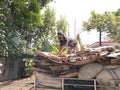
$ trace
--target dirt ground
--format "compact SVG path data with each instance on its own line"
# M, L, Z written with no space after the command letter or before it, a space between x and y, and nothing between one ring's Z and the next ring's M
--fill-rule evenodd
M0 90L34 90L34 84L35 78L31 77L27 78L25 78L23 79L10 81L0 82Z

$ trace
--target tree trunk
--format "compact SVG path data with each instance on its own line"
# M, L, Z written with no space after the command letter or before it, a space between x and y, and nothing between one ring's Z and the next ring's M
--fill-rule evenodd
M102 46L102 31L103 30L99 29L99 46Z

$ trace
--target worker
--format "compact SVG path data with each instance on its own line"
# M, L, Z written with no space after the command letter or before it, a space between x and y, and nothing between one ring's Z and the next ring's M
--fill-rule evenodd
M57 54L57 55L61 55L63 50L66 48L68 48L67 54L70 54L75 53L79 51L79 43L77 42L78 41L70 37L66 37L62 31L58 31L57 34L58 40L59 38L60 48Z

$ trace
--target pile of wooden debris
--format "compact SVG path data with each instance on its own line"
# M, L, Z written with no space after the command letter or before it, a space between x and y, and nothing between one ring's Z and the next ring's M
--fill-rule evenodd
M36 54L33 61L33 70L36 71L42 72L50 74L53 74L55 76L65 78L77 77L78 75L79 68L84 65L90 63L95 62L99 63L103 65L120 64L120 53L119 51L115 51L112 49L111 49L107 48L109 49L104 49L93 51L83 50L85 51L80 51L75 54L68 54L59 56L55 55L52 53L48 52L36 51Z

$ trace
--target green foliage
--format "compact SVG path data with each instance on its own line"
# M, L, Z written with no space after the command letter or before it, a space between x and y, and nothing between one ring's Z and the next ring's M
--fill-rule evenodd
M54 9L53 9L48 6L47 8L46 6L46 8L43 15L44 25L42 28L42 31L46 33L43 34L48 37L51 37L51 33L52 35L55 31L55 27L56 23L55 19L56 21L55 13Z
M44 9L43 15L42 13L42 17L44 24L44 25L40 27L38 27L37 33L36 33L34 42L35 44L35 48L36 46L38 50L39 49L43 51L50 51L50 47L49 46L54 43L54 42L56 38L54 37L53 37L56 33L55 28L56 30L55 26L56 28L56 23L55 19L56 21L55 13L54 9L53 9L48 6Z
M68 23L65 16L60 15L60 17L58 21L57 22L57 30L62 30L64 33L65 35L67 30L68 24Z
M51 50L53 54L57 54L59 50L58 49L58 48L53 45L51 46Z
M78 33L76 37L76 40L79 42L80 46L79 45L80 49L80 50L84 50L84 46L81 41L80 34Z
M26 63L25 64L26 67L25 72L25 76L27 77L31 76L33 71L32 70L32 60L30 59L25 59Z
M67 50L69 49L65 48L62 53L63 54L65 54L69 51Z
M120 46L116 45L115 48L116 50L120 50Z
M83 26L84 30L86 30L90 31L91 29L95 29L99 31L101 29L103 31L105 31L105 27L108 15L109 14L99 14L94 11L92 11L91 14L90 18L87 22L83 22Z
M107 32L109 37L114 41L116 42L120 41L120 37L119 39L120 33L120 27L119 20L120 22L119 15L119 8L117 12L104 12L103 14L99 14L94 11L91 12L91 16L89 20L86 22L87 21L83 22L83 29L89 31L93 29L95 29L100 33L99 36L100 41L101 43L102 32Z
M118 16L120 16L120 9L118 9L115 15Z
M47 40L44 40L42 43L42 48L40 48L41 51L50 52L51 50L51 46L50 48L51 43Z
M41 9L51 1L53 0L1 0L0 5L0 39L0 56L14 57L18 57L22 55L24 53L28 53L29 48L31 48L31 46L30 45L34 43L33 40L36 40L36 34L39 32L37 31L38 29L36 28L45 25L42 23L44 23L42 19L41 12L40 14ZM43 31L42 33L44 33ZM39 31L40 33L40 30Z
M120 42L120 22L119 9L117 10L119 11L113 12L111 13L109 17L109 22L107 26L108 30L109 30L108 34L112 41L113 40L115 42Z
M41 6L44 7L49 3L55 0L37 0L39 1Z
M83 22L83 26L84 30L91 31L89 30L96 29L99 33L99 43L100 41L99 45L101 46L101 43L102 39L101 41L102 33L102 32L106 30L106 23L107 19L106 16L108 15L100 14L99 14L94 11L92 11L91 14L90 18L87 22Z
M56 46L52 45L51 46L51 50L53 54L57 54L59 50ZM62 52L62 54L66 54L68 50L66 47Z

